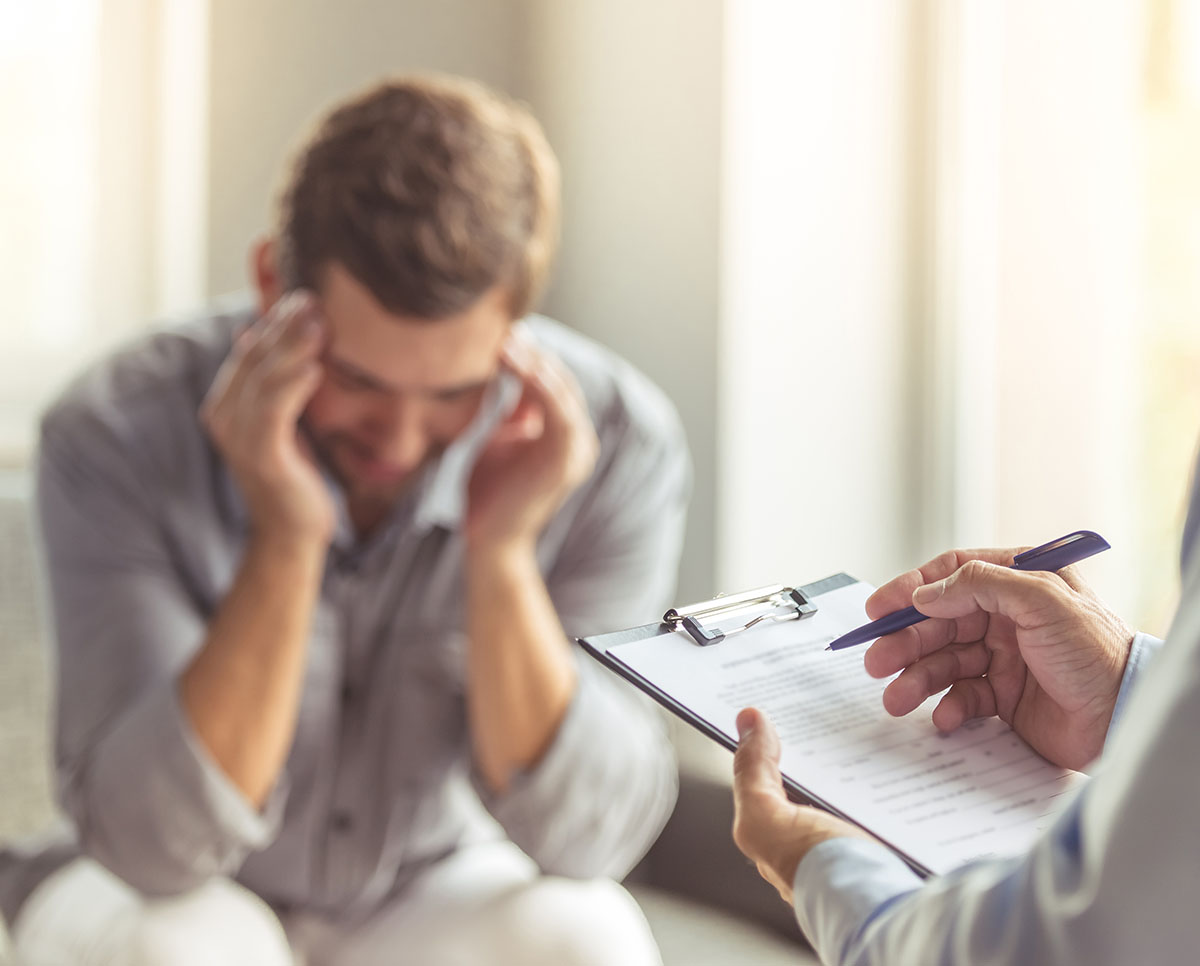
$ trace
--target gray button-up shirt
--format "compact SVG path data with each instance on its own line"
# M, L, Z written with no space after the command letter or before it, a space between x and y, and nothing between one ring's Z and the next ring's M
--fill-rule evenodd
M147 894L176 893L212 875L230 875L273 903L347 916L366 914L398 891L422 868L472 839L506 834L550 874L622 876L647 848L670 812L675 792L674 761L657 712L614 676L580 657L578 690L548 753L501 796L490 796L473 770L464 703L466 680L461 535L465 487L476 450L499 411L495 393L468 430L424 474L375 534L360 542L344 517L330 551L311 635L297 727L284 773L261 813L251 806L205 751L181 709L177 678L204 640L207 625L234 579L247 537L247 514L232 479L197 421L198 408L247 313L239 310L156 334L77 380L43 420L38 497L58 651L57 762L60 799L85 850ZM582 385L602 448L594 473L554 517L537 544L540 567L567 635L576 636L642 623L661 613L672 591L690 482L686 445L675 411L650 382L613 354L545 318L525 322L535 339L563 359Z

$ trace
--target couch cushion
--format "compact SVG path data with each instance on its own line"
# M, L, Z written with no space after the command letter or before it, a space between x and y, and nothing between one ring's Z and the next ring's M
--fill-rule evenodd
M24 474L0 473L0 773L4 778L0 793L0 843L44 829L54 816L50 783L48 675L49 657L43 639L36 589L37 581L28 498L28 481Z

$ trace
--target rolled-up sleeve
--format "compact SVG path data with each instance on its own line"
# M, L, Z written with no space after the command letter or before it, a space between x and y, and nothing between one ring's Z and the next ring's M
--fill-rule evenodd
M513 841L538 862L544 873L584 878L602 876L621 878L636 864L662 828L674 804L678 786L673 754L655 710L642 706L635 696L622 695L597 678L606 670L579 662L580 685L552 744L535 768L517 777L502 796L483 792L486 805Z
M576 692L549 750L532 770L518 777L502 796L492 796L480 787L484 802L508 833L547 873L584 877L603 875L619 878L629 871L651 845L672 811L678 788L676 762L662 713L648 698L577 650L578 683ZM674 591L691 482L691 466L682 430L670 405L656 395L637 426L620 419L599 427L605 454L546 581L566 634L574 638L645 623L666 608Z
M188 592L154 512L157 504L171 495L159 492L120 431L89 415L69 410L51 413L44 422L37 480L38 513L57 658L56 760L58 794L63 807L76 824L83 850L143 893L155 895L181 893L213 875L233 873L250 850L263 847L275 836L286 791L282 780L260 813L233 785L202 747L179 703L178 677L205 637L207 616Z

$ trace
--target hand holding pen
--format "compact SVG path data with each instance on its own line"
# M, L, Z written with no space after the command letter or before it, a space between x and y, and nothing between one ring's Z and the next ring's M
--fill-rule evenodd
M865 669L874 677L898 676L884 689L885 710L896 716L908 714L933 695L946 691L933 711L933 723L942 731L951 731L972 718L998 715L1047 759L1065 767L1080 769L1100 754L1134 633L1095 596L1071 567L1055 572L1012 569L1022 550L950 551L884 584L867 601L867 615L877 620L911 605L918 610L918 620L879 638L864 654Z

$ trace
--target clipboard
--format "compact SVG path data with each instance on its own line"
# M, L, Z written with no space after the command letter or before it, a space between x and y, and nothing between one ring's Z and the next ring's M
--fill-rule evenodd
M575 639L593 659L632 684L678 718L731 752L737 749L736 739L680 698L616 656L622 646L658 641L690 660L689 653L712 666L719 649L735 647L740 635L773 634L776 639L789 632L775 625L808 621L830 604L824 622L812 621L840 634L856 626L843 601L849 596L862 600L873 588L842 572L806 585L766 587L669 610L658 621L610 633ZM792 801L817 806L868 831L923 877L943 872L975 857L1006 854L998 850L970 852L975 845L1013 844L1012 852L1021 849L1021 835L1029 840L1048 823L1049 810L1035 818L1031 809L1011 813L1020 819L1007 832L993 836L994 842L983 833L959 855L940 846L936 850L906 829L888 831L888 821L878 821L878 803L871 803L873 822L864 821L852 814L862 803L843 804L805 784L805 775L788 773L786 736L784 761L781 766L784 788ZM1016 769L1010 773L1030 776L1038 782L1035 805L1047 804L1074 785L1080 775L1048 764L996 718L965 725L959 732L973 729L973 735L944 736L936 732L924 711L924 726L918 721L921 710L903 719L891 719L899 731L925 728L923 742L935 748L945 738L952 755L993 755L987 746L1003 748ZM985 813L994 800L999 812L1010 808L1003 788L994 799L984 795L981 807ZM991 761L972 760L965 767L997 772ZM838 657L816 658L809 652L805 661L834 660ZM683 648L682 639L696 652ZM880 704L879 715L888 717ZM904 842L920 844L916 849ZM975 814L961 815L963 821Z

